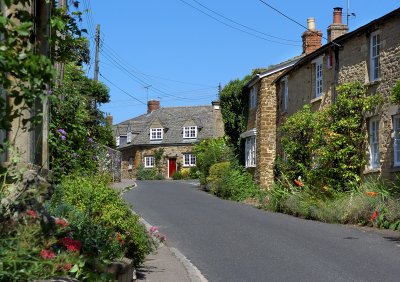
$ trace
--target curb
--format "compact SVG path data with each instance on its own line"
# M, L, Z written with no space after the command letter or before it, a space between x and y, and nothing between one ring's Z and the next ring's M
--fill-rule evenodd
M165 244L160 242L159 245L168 249L177 259L184 267L188 274L189 278L192 282L208 282L208 281L201 273L196 266L193 265L178 249L171 247L166 246ZM149 224L146 220L141 217L140 218L140 222L144 225L148 231L153 225ZM132 213L136 214L133 210Z

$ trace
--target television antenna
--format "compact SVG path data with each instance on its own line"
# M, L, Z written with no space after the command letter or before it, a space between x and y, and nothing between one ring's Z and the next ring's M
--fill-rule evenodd
M354 13L350 13L349 8L350 4L350 0L347 0L347 8L346 17L347 21L346 22L347 26L349 26L349 19L351 16L356 17L356 14Z

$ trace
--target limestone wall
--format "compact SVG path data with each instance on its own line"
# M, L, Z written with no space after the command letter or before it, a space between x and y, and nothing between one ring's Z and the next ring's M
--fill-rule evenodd
M193 151L193 145L185 145L183 146L170 146L148 147L138 147L130 148L122 150L122 163L121 167L123 179L130 179L136 177L136 173L138 168L144 161L144 156L154 156L155 150L164 149L164 156L162 161L163 165L162 173L165 178L168 178L168 158L176 158L177 166L180 167L184 167L183 164L184 163L183 154L190 153ZM133 162L132 169L129 169L129 159L132 158Z

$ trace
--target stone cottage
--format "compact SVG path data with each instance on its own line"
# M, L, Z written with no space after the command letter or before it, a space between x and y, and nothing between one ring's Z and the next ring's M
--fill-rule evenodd
M162 159L162 173L165 178L171 178L173 173L177 171L180 167L190 168L196 165L196 157L193 151L194 145L205 139L217 137L222 137L224 134L223 124L219 101L213 101L211 106L160 107L160 101L152 100L148 102L148 109L147 113L120 123L113 126L116 139L117 148L122 154L122 178L130 178L135 177L138 167L142 164L145 169L155 167L155 159L154 157L156 150L163 149L164 151Z
M373 173L383 177L390 177L392 172L400 171L400 107L391 103L389 97L396 81L400 80L400 9L395 10L351 32L347 32L348 28L342 22L342 8L334 8L333 23L327 28L328 43L304 57L277 78L276 83L278 101L277 106L278 110L277 121L278 126L289 116L299 110L306 104L311 104L313 110L319 110L335 101L336 87L342 83L359 81L365 85L368 94L379 93L383 98L383 105L376 108L374 112L366 114L368 133L367 139L369 145L366 154L368 161L363 173L367 175ZM279 136L278 136L277 144L279 148Z
M321 41L322 31L315 31L315 18L308 18L308 30L302 34L303 47L302 52L299 56L278 64L272 66L262 73L255 76L244 86L244 93L248 96L249 106L249 112L246 132L241 134L241 138L245 139L245 167L254 174L255 180L259 183L261 187L267 187L273 183L274 179L274 164L277 153L277 145L276 141L277 135L277 128L279 116L280 108L285 112L289 112L289 102L288 89L286 86L286 92L280 94L274 81L293 66L304 57L313 52L321 47Z

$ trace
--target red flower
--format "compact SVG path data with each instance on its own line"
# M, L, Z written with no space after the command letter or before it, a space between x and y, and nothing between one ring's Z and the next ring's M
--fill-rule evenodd
M37 218L38 217L36 212L32 210L30 210L30 209L26 211L26 214L32 218Z
M61 240L62 244L66 247L68 251L74 251L79 252L81 248L81 243L78 241L71 238L66 237L62 239Z
M378 217L378 210L376 209L372 215L371 220L372 221L374 221L375 218Z
M55 256L54 252L53 252L50 250L42 249L40 253L41 257L46 260L50 260L54 258L55 258Z
M118 232L117 231L116 237L117 241L122 245L126 244L125 243L125 240L123 240L120 233Z
M305 185L300 181L295 179L294 182L297 186L302 187Z
M70 224L64 219L60 219L59 218L55 219L55 224L62 227L66 227Z

